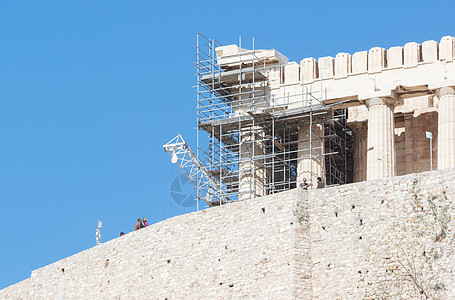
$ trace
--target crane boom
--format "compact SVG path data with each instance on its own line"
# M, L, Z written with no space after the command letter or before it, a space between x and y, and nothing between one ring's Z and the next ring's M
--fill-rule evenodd
M168 153L172 158L172 163L176 163L196 189L197 191L197 200L202 200L210 206L218 205L230 202L226 194L223 190L221 186L205 167L199 159L194 153L180 134L164 145L163 144L164 151Z

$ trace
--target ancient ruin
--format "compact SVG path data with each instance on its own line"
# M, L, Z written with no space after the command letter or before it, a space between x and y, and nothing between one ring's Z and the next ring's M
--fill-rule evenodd
M444 36L440 42L426 41L421 44L412 42L386 50L378 47L352 54L340 52L333 57L305 58L298 62L289 62L286 57L275 50L248 50L236 45L221 46L214 40L199 36L198 45L198 127L210 134L210 140L206 159L207 167L233 201L253 198L294 188L305 177L314 183L316 177L322 177L330 186L407 174L455 166L455 146L452 103L455 95L454 37ZM430 133L432 140L426 139Z
M455 39L447 35L439 41L413 42L386 50L378 47L352 54L338 53L334 57L308 58L294 63L275 50L243 49L241 44L224 46L213 40L198 34L197 57L197 92L198 146L194 153L179 134L164 147L198 189L197 198L211 208L172 218L118 238L34 271L30 278L0 291L0 299L238 299L455 299L455 135ZM313 183L313 189L308 191L296 187L305 176ZM329 188L314 189L315 177L322 177Z

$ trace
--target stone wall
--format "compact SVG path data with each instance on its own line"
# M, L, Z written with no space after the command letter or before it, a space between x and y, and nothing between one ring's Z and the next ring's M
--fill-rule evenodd
M172 218L97 246L32 272L32 277L0 291L0 299L178 299L223 299L256 297L260 299L307 299L310 290L311 262L308 255L309 251L308 226L295 221L294 210L297 202L304 204L308 194L302 190L295 190L258 199L230 204Z
M433 299L455 299L455 256L454 252L455 236L455 173L454 169L442 170L353 184L320 190L309 193L309 214L310 218L311 254L313 267L312 285L313 299L426 299L425 295Z
M441 170L310 191L294 190L243 202L230 204L169 219L87 250L32 272L31 278L0 291L0 299L138 299L229 299L233 298L288 299L455 299L455 235L455 169Z

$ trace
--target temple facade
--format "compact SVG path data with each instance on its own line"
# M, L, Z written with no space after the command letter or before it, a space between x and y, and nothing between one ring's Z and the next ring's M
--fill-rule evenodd
M216 49L217 63L223 71L219 77L220 86L228 87L226 79L230 71L231 85L237 87L230 100L234 111L225 118L235 122L243 117L258 120L254 127L238 121L239 132L249 126L248 136L240 137L240 143L255 143L247 149L257 149L255 153L241 151L248 148L240 145L240 174L247 160L260 161L253 156L261 156L260 164L253 164L256 176L255 185L263 187L276 178L264 163L271 151L260 144L267 140L257 136L269 137L269 143L283 150L286 145L294 143L295 147L288 150L291 154L285 162L295 169L295 177L287 177L297 183L305 177L314 182L316 177L327 178L330 171L328 155L338 155L344 151L348 153L340 158L342 164L336 163L335 169L341 167L344 177L340 175L339 184L369 180L451 167L455 165L455 38L446 35L439 42L431 40L420 44L413 42L387 49L376 47L352 54L340 52L333 57L305 58L298 63L289 61L286 57L275 50L246 50L235 45L221 46ZM334 112L342 110L346 112L344 121L345 129L352 138L352 143L341 144L333 149L328 149L328 138L340 138L329 133L326 125L333 121ZM275 124L285 119L287 127L294 135L287 140L276 135L264 133L252 133L251 128L260 130L267 127L266 118ZM238 184L246 190L243 184L241 178ZM263 196L271 192L255 193ZM274 176L273 180L267 179L266 176ZM326 115L333 116L331 121Z

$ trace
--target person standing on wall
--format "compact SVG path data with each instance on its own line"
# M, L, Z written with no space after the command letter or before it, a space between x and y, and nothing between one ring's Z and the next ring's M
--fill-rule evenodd
M325 187L325 184L321 177L317 177L317 189L320 189Z

